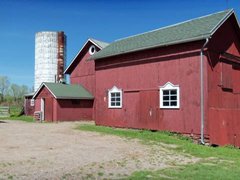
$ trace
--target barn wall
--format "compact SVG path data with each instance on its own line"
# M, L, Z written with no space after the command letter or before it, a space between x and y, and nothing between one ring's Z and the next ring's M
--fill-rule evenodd
M88 42L86 46L84 47L82 51L78 56L76 60L76 63L70 75L70 80L71 84L80 84L90 92L94 97L95 95L95 83L96 85L95 78L95 63L93 60L89 61L88 58L90 57L89 50L90 46L93 45L91 42ZM91 119L95 119L95 115L94 111L95 107L95 101L93 101L92 112L92 114ZM96 47L96 50L99 51L99 49L100 48Z
M166 130L184 133L191 133L200 134L200 81L199 68L200 62L199 49L204 42L198 42L161 48L123 55L116 57L108 58L96 61L96 124L103 125L121 127L140 128L149 129ZM168 81L176 85L180 85L180 109L159 109L159 86L165 85ZM113 86L123 89L123 107L120 109L109 109L107 93ZM206 83L207 77L206 72L204 77ZM208 65L205 60L205 67Z
M24 111L25 115L29 116L33 116L34 114L35 109L35 105L33 106L31 106L31 102L32 96L30 97L25 97L24 102Z
M55 118L59 121L68 121L85 120L92 120L93 110L93 100L57 100L57 118Z
M82 51L82 53L78 56L76 60L79 63L77 64L76 64L73 70L70 75L70 78L71 84L80 84L84 87L90 92L94 95L95 93L95 62L93 61L89 61L88 59L90 56L88 50L91 44L90 42Z
M208 105L209 109L209 113L210 141L213 144L223 145L230 144L240 147L240 131L239 133L240 125L239 121L240 113L240 66L235 64L231 63L224 59L220 59L220 53L227 52L236 56L240 56L240 45L239 41L240 37L238 31L235 26L233 22L235 20L231 16L228 22L227 20L222 26L215 34L212 38L211 43L209 47L209 65L208 72L209 76L208 81L209 103Z

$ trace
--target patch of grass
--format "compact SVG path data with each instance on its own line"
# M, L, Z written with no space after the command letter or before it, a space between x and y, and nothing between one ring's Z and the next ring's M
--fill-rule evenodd
M5 117L0 117L0 120L18 120L28 122L35 122L34 118L31 116L10 116L12 117L7 117L3 118Z
M181 136L181 135L168 132L164 132L160 131L153 132L148 130L143 130L123 129L115 128L100 126L91 125L87 124L81 124L83 125L79 125L76 129L82 130L86 131L97 132L104 134L115 135L121 137L123 137L133 139L138 139L145 143L153 143L155 144L160 142L161 143L177 145L177 147L173 149L179 152L188 153L195 156L204 158L211 157L225 158L233 160L238 159L240 162L240 150L235 148L229 147L214 147L206 146L195 144L189 139Z
M220 163L213 165L206 164L204 163L200 163L183 166L181 166L173 168L168 168L156 171L142 171L134 172L128 179L134 180L135 178L136 180L143 179L180 179L178 180L203 179L209 180L216 179L239 179L240 173L238 165L240 164L236 163L229 163L231 164L224 162L226 163Z
M102 172L98 172L98 176L103 176L105 174Z
M19 116L21 112L23 107L21 106L10 106L10 116Z
M92 125L88 125L84 124L77 127L77 129L86 131L97 132L104 134L114 135L122 137L133 139L138 139L142 142L150 145L154 144L158 145L160 143L171 144L175 145L175 149L167 146L167 148L170 148L177 153L184 153L194 155L192 156L203 158L200 162L183 166L174 165L170 168L160 170L156 171L138 171L133 173L128 179L238 179L240 176L240 150L231 146L219 147L214 147L206 146L195 144L187 138L180 136L182 135L166 132L162 132L158 131L154 132L146 130L142 130L122 129L99 126Z

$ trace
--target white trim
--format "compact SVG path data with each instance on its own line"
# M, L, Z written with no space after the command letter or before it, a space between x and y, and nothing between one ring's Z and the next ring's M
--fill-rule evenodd
M32 99L30 101L30 106L34 106L35 105L35 101L36 100Z
M221 22L217 24L210 32L211 32L211 36L215 33L222 24L233 14L234 14L234 12L232 8L227 15L226 13L226 17L225 15L220 21Z
M168 82L163 86L158 87L160 88L160 93L159 91L160 97L159 95L160 104L160 108L163 109L179 109L180 107L180 90L179 85L174 85L170 82ZM164 106L163 103L163 91L166 90L177 90L177 101L176 99L177 105L175 106Z
M49 89L45 83L43 82L34 94L32 98L33 99L35 99L37 95L43 87L44 86L47 88L54 97L56 100L56 97L53 92Z
M41 117L41 121L44 121L45 119L45 99L43 98L41 98L41 106L40 104L41 108L41 115L42 113Z
M113 86L113 88L108 90L108 108L112 108L117 109L118 108L122 108L122 89L119 89L115 86ZM120 106L112 106L111 103L111 93L120 93Z
M66 72L70 67L76 59L78 56L82 51L87 44L89 42L90 42L96 46L100 49L102 49L102 47L94 42L93 40L89 38L84 44L80 50L79 50L77 54L73 59L64 72L65 75Z

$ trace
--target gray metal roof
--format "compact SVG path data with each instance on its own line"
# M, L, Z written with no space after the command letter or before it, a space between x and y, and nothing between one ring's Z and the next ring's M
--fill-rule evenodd
M113 56L131 52L137 51L163 46L188 42L204 39L211 36L222 23L233 13L234 13L232 9L231 10L227 10L194 19L162 28L148 32L118 40L112 43L93 55L92 55L90 59L99 59Z

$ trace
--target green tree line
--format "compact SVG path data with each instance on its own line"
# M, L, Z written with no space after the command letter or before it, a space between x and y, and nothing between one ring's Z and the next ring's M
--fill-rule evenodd
M24 85L20 85L13 83L12 84L7 76L1 76L0 74L0 105L20 105L22 106L24 102L24 95L32 91L28 88L28 86Z

